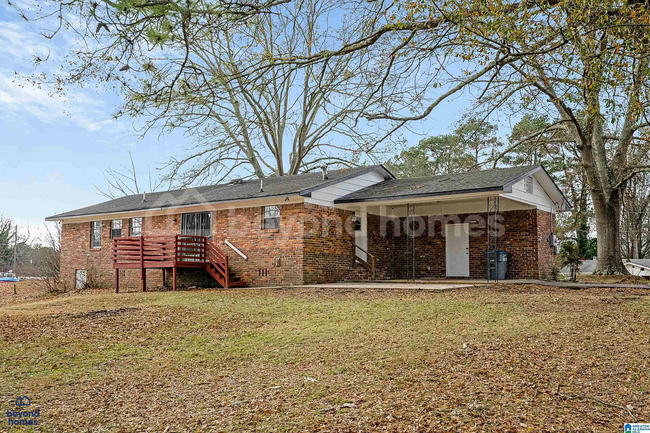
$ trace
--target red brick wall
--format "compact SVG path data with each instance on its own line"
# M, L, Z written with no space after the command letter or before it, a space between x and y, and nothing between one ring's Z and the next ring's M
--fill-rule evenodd
M70 288L74 288L76 270L86 270L88 275L87 279L102 287L115 288L115 271L112 267L112 253L113 241L110 236L111 220L104 220L102 224L101 248L91 248L91 222L62 224L61 261L61 269L62 281ZM140 287L141 279L139 270L126 269L121 271L120 278L120 289ZM147 275L147 287L154 287L162 285L162 270L148 270ZM154 228L151 222L146 217L143 221L143 232L151 235ZM123 219L122 236L128 236L130 219Z
M302 215L306 213L302 204L282 205L280 228L276 230L262 230L262 207L221 211L213 212L213 238L216 243L229 257L232 275L242 279L247 285L256 286L302 283ZM62 256L61 263L63 280L73 287L75 280L74 276L77 269L84 269L96 276L103 287L114 288L115 275L111 258L113 242L110 238L110 221L103 221L102 244L100 249L90 249L91 223L64 224L62 232ZM180 232L180 214L143 218L143 235L176 234ZM121 270L120 288L139 288L141 284L140 270ZM179 272L179 285L191 285L205 283L205 272L201 270L193 272ZM150 268L147 272L147 287L162 286L162 270ZM244 260L224 243L227 239L249 257ZM129 235L129 220L123 220L123 236Z
M548 229L549 213L535 210L505 211L500 214L501 233L497 240L497 249L509 251L507 279L526 279L549 278L554 257L546 239L549 233ZM369 244L369 252L376 255L378 278L398 279L413 278L413 252L407 250L407 241L404 218L399 218L400 234L396 237L393 228L395 223L387 222L387 237L380 236L380 228L384 217L369 215L368 222ZM446 247L443 224L451 221L452 217L442 216L423 217L425 223L421 234L415 236L415 278L446 278ZM486 278L486 268L484 256L485 251L494 249L494 239L491 235L489 248L487 244L487 234L485 230L485 214L461 214L453 217L454 222L470 223L470 229L475 236L470 236L470 278Z
M241 278L248 286L285 285L342 281L351 278L369 278L369 272L352 262L353 233L349 226L353 212L308 204L281 205L281 218L279 230L262 230L262 207L217 211L213 213L213 241L228 255L233 276ZM498 249L509 251L508 278L549 278L555 260L548 242L550 213L534 210L501 212L503 232L498 241ZM110 237L110 219L103 222L101 249L90 249L91 223L63 224L61 266L63 279L69 286L74 286L75 269L86 269L105 287L114 287L114 274L111 257L113 241ZM368 215L368 251L376 257L376 274L378 279L410 278L412 258L407 253L403 219L392 220L374 215ZM444 278L446 274L444 229L441 216L427 217L423 233L415 238L415 278ZM481 223L486 215L457 215L457 222L467 222L478 219L480 223L470 227L483 232L470 238L470 278L485 278L484 253L487 248L487 237ZM180 214L143 218L143 231L144 235L175 234L180 232ZM140 270L122 270L120 288L140 288ZM162 286L162 270L148 270L147 281L149 287ZM205 282L203 270L183 276L181 283L190 285L195 277L198 285ZM226 238L249 257L247 261L242 258L225 244ZM123 236L129 234L129 219L123 220ZM400 225L400 235L394 235L395 224ZM386 236L381 236L382 223L387 230Z
M240 278L249 286L259 286L289 284L302 284L303 265L302 242L302 216L305 211L302 204L280 205L280 224L279 229L262 229L263 207L217 211L213 215L213 239L217 244L229 257L229 264L233 275ZM226 239L248 257L246 261L224 243Z
M303 249L304 259L304 282L308 284L336 282L347 279L353 269L352 254L353 239L352 222L353 212L316 205L305 204L306 211L303 215L304 245Z

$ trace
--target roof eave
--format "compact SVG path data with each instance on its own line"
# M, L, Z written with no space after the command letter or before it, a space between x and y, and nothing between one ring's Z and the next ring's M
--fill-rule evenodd
M454 195L459 195L477 193L497 191L503 191L503 187L490 187L486 188L479 188L451 191L446 191L431 193L426 193L403 195L399 195L354 199L346 199L343 197L334 201L335 204L355 203L366 202L371 202L392 200L431 197Z
M107 212L83 214L66 216L55 215L45 218L45 221L50 222L64 221L64 220L103 216L108 216L121 214L142 213L178 209L183 209L193 207L223 204L247 201L263 200L284 197L298 197L300 193L296 192L243 199L231 200L212 201L204 203L198 203L179 206L171 206L150 208L118 211L112 212Z

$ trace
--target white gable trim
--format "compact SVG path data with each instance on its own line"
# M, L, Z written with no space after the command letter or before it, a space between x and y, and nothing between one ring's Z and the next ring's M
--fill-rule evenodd
M546 171L541 166L524 175L504 187L505 193L500 196L531 205L548 212L559 212L571 209L571 205ZM532 175L533 183L533 189L532 193L526 191L526 178Z
M374 170L352 178L340 181L325 187L312 191L309 197L305 197L305 202L313 204L331 207L335 207L334 201L339 198L370 186L377 184L386 180L386 175L378 170Z

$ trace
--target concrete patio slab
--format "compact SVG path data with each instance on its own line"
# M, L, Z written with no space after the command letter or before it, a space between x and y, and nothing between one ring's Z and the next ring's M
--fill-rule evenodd
M504 285L538 285L563 288L576 289L599 288L629 288L646 289L650 290L650 285L628 284L581 283L574 283L561 281L527 280L523 279L517 280L502 280L498 282L494 281L478 280L477 279L455 280L397 280L365 281L352 281L336 283L304 285L298 287L315 288L332 288L363 289L406 290L429 290L434 291L473 287L485 285L501 284Z
M255 287L245 288L238 288L237 290L245 289L252 290L299 288L372 290L409 290L440 291L497 284L506 285L537 285L562 288L575 289L600 288L630 288L650 290L650 285L626 284L582 283L574 283L562 281L549 281L529 279L491 281L489 282L483 279L437 279L435 280L389 280L367 281L350 281L335 283L309 284L303 285Z
M383 282L368 281L364 282L347 282L324 284L303 285L298 287L305 288L332 289L348 289L391 290L411 290L438 291L462 288L473 287L477 285L473 283L466 283L428 282Z

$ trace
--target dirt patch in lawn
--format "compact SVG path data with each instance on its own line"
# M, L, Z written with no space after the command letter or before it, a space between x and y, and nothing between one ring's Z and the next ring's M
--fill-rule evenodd
M119 309L105 310L99 310L84 312L74 313L70 313L69 316L76 318L95 318L109 316L118 316L130 312L141 310L141 308L117 308Z
M28 395L40 410L39 431L346 431L620 431L625 422L650 419L650 383L647 373L650 361L650 293L632 289L567 290L538 286L506 286L500 285L439 292L322 290L242 290L157 293L99 294L52 299L0 308L0 398L3 414L19 396Z

